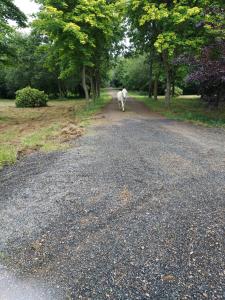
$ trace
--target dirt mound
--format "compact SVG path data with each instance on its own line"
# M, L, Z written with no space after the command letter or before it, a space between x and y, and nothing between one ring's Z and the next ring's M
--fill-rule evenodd
M83 135L84 131L85 130L81 127L74 125L76 124L70 123L68 124L62 128L61 133L61 142L66 142L71 140L75 138L77 138Z

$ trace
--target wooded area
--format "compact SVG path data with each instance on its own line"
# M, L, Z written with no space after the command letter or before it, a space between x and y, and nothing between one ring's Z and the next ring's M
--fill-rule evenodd
M148 90L149 96L157 99L158 94L165 94L165 101L168 106L171 102L171 97L184 93L190 94L197 93L201 95L202 99L211 105L217 106L225 100L225 86L224 82L225 74L224 65L225 43L224 36L225 28L224 5L223 1L191 1L183 0L178 2L173 0L161 1L136 0L126 1L107 1L103 0L75 1L36 0L40 5L40 11L32 22L30 34L21 33L15 26L9 25L8 20L16 21L19 27L26 27L27 23L26 16L15 6L11 0L2 0L0 6L0 24L2 29L0 35L0 62L1 66L0 81L0 97L5 98L14 98L17 90L29 86L45 91L51 98L75 96L96 99L100 94L100 87L109 84L116 86L126 85L130 90ZM130 42L124 42L128 37Z

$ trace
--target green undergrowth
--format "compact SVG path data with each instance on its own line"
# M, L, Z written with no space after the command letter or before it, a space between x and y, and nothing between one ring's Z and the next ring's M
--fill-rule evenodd
M130 96L136 99L136 100L144 102L150 109L152 111L160 114L170 119L180 121L187 121L192 123L206 126L211 127L225 127L225 109L208 109L200 100L199 96L182 96L177 98L173 98L170 106L168 108L165 104L164 97L160 97L157 101L147 97L147 96L137 92L130 92Z
M105 107L111 100L111 96L105 91L103 92L102 92L100 97L94 101L93 100L89 101L88 102L85 107L76 113L76 115L80 122L82 126L85 126L89 124L92 116L101 111L101 109Z
M48 152L62 149L66 148L66 144L61 144L58 142L56 142L57 136L60 129L60 124L53 124L52 126L40 129L40 130L28 135L23 139L22 140L22 145L25 147L23 148L34 149L34 151L36 146L36 150L40 149L43 151Z
M15 147L14 146L6 145L0 145L0 170L4 163L5 164L11 164L15 162L17 156L17 152Z

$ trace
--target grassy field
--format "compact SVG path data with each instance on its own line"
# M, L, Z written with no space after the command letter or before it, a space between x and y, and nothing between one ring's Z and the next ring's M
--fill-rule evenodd
M139 101L143 101L152 111L159 113L164 116L170 119L181 121L188 121L197 124L213 127L225 127L225 109L215 110L210 109L206 108L204 104L200 100L199 96L183 96L173 99L170 107L166 107L164 101L164 97L160 97L157 101L155 101L137 92L132 92L128 94L133 97Z
M38 150L45 151L52 151L62 149L69 147L68 141L82 134L83 129L82 129L91 117L91 116L97 112L110 100L110 96L104 92L101 97L95 103L91 102L88 103L84 100L63 100L49 101L48 107L40 108L16 108L13 100L0 100L0 168L5 164L13 163L20 157Z

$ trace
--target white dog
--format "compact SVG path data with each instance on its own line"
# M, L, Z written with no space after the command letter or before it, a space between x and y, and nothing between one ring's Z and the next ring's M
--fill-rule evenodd
M127 91L124 87L121 92L120 90L117 94L117 98L119 106L119 109L122 109L123 113L125 110L125 105L127 97L128 92Z

